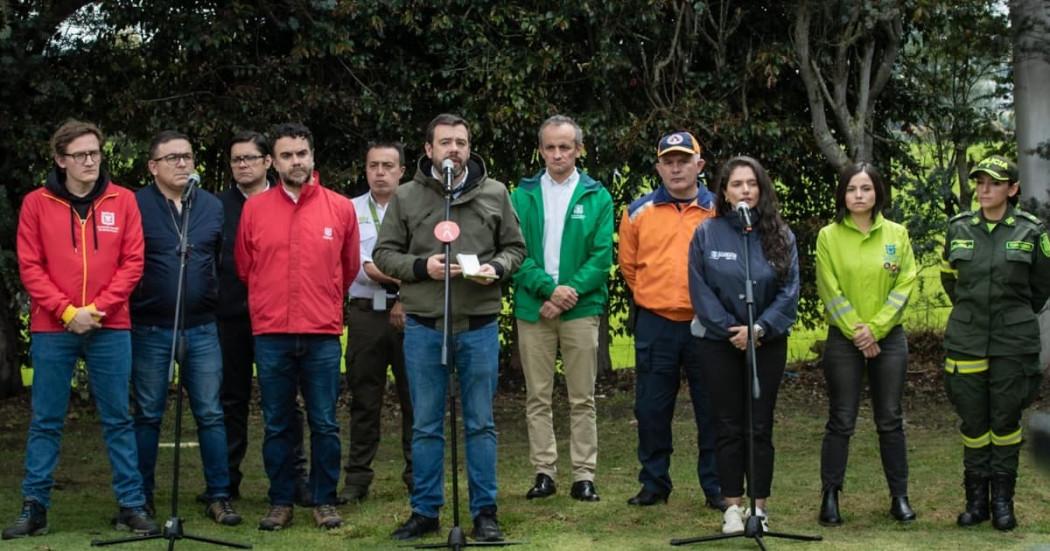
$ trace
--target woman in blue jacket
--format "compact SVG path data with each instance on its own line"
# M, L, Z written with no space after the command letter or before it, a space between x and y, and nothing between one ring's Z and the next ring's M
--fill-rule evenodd
M779 386L786 364L787 336L796 318L799 292L799 273L795 237L780 215L776 195L769 177L760 163L751 157L740 156L729 160L719 173L716 205L718 216L706 221L696 230L690 246L689 263L690 297L695 314L694 327L702 357L707 358L702 370L715 413L718 435L716 451L722 490L728 506L724 514L723 533L742 532L745 513L742 502L747 454L747 384L746 353L749 331L755 332L757 361L761 395L753 404L754 472L745 474L764 530L768 530L766 504L771 488L774 460L772 437L773 414ZM756 323L749 329L745 293L744 239L748 241ZM748 229L733 207L742 202L749 206L752 224Z

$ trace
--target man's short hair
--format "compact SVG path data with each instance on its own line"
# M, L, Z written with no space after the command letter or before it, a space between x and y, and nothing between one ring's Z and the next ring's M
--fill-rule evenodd
M237 133L232 137L227 148L227 152L231 151L234 145L242 143L252 143L262 155L270 155L270 146L269 142L265 136L257 131L245 130Z
M375 141L368 144L365 157L367 158L368 153L375 149L393 149L398 152L399 166L405 166L405 156L403 144L397 141Z
M277 141L282 138L302 138L306 140L311 151L314 149L313 136L309 128L302 123L292 122L277 124L271 131L272 137L270 148L273 149Z
M50 140L50 145L52 154L57 156L66 154L66 149L71 142L82 136L89 134L95 135L99 142L100 146L105 142L103 132L94 124L73 119L68 119L60 125L53 134Z
M149 146L149 156L150 160L154 160L156 156L159 146L165 143L176 140L184 140L191 144L192 148L192 141L186 134L173 130L164 130L155 135Z
M546 119L541 125L538 131L538 143L542 146L542 133L547 127L555 125L568 125L572 126L575 132L575 136L574 141L577 146L583 146L583 132L580 126L570 117L560 114L556 114Z
M435 117L428 125L426 132L426 139L427 143L433 143L435 128L440 125L455 126L463 126L466 128L468 141L470 140L470 129L466 120L458 115L447 113L442 113Z

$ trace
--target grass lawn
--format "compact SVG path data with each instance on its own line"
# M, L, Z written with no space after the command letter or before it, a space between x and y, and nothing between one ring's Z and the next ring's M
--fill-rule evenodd
M773 530L824 534L825 542L807 543L769 540L770 548L883 550L902 549L1050 549L1050 476L1036 471L1025 454L1018 491L1019 530L999 534L987 524L975 529L958 529L953 521L962 503L960 447L952 412L936 392L910 393L907 399L912 501L920 520L906 527L891 521L869 409L861 412L842 503L846 524L836 529L821 528L815 520L819 503L819 453L826 405L818 373L809 371L788 379L781 392L775 438L778 452L774 494L769 503ZM631 390L608 389L599 398L600 459L597 486L603 501L584 504L568 498L569 479L559 476L559 494L544 501L530 502L523 498L534 474L528 462L522 395L503 393L496 402L500 445L500 519L508 537L535 549L650 549L666 547L670 539L714 532L720 527L721 515L703 508L694 467L696 441L687 394L681 394L676 420L677 449L671 471L677 486L667 506L631 509L624 501L638 490ZM347 526L327 533L313 528L309 510L297 508L294 526L281 533L258 532L255 525L266 509L266 485L259 448L262 421L255 416L239 508L246 522L237 528L220 528L205 518L193 499L203 486L198 452L191 447L184 456L181 510L187 532L253 544L258 549L389 549L395 547L388 535L409 513L406 493L399 479L400 461L394 435L385 438L376 461L377 477L372 496L361 505L340 507ZM81 408L70 414L50 517L51 535L0 544L4 549L87 549L90 539L120 536L107 526L115 508L109 485L109 470L95 414ZM10 452L0 455L0 520L7 524L18 512L28 403L22 398L3 402L2 446ZM161 520L169 516L171 448L163 448L159 468L161 491L157 497ZM566 404L563 396L556 401L557 434L566 435ZM736 540L709 545L707 549L753 549L753 542ZM444 508L441 536L426 541L442 541L451 523L451 507ZM164 542L154 541L115 549L163 549ZM567 442L560 442L562 473L569 473ZM217 549L183 539L177 549ZM185 440L196 440L187 412ZM388 408L385 427L398 426ZM345 428L346 407L340 412ZM464 505L464 525L470 526Z

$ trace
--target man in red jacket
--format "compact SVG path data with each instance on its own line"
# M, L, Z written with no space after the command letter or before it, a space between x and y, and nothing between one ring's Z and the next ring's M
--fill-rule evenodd
M94 124L71 120L59 127L50 140L55 164L44 187L32 191L23 199L17 234L17 249L21 279L31 299L31 356L34 369L32 416L26 447L22 511L17 520L2 531L3 540L47 533L47 516L74 367L78 358L86 359L89 382L99 415L112 471L112 486L120 508L116 526L141 534L156 533L159 528L144 508L146 501L137 464L136 442L129 407L131 360L130 319L127 302L143 271L144 249L141 220L134 194L110 181L101 169L103 136Z
M258 526L263 530L278 530L291 523L295 481L294 452L296 440L292 425L297 394L300 388L306 404L311 443L310 489L314 500L314 520L320 528L335 528L343 523L335 507L341 453L336 411L343 325L343 297L359 268L359 236L355 210L350 200L322 186L318 173L314 171L312 133L302 124L290 123L277 126L273 132L273 157L280 183L246 201L239 226L235 252L238 275L246 283L265 427L263 450L265 468L270 481L270 509Z

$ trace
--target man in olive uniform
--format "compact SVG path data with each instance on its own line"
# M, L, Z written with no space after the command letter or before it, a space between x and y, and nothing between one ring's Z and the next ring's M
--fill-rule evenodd
M989 518L989 483L991 488L991 515L995 528L1008 531L1017 525L1013 512L1013 498L1022 433L1020 423L1022 412L1033 400L1041 382L1039 329L1036 314L1050 295L1050 240L1040 219L1015 207L1020 192L1015 165L1003 157L993 156L981 161L969 174L975 181L980 208L956 216L950 220L945 243L942 283L954 306L945 333L947 393L961 420L960 430L964 446L964 484L967 500L966 509L956 520L963 527L977 524Z

